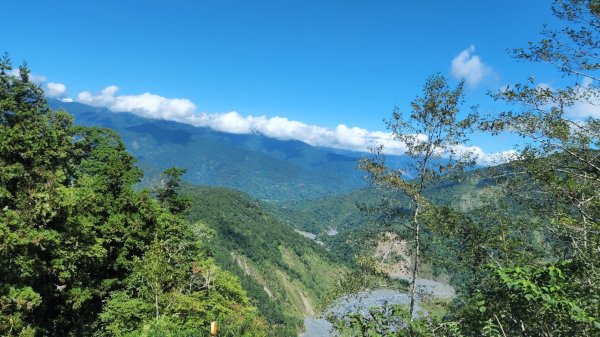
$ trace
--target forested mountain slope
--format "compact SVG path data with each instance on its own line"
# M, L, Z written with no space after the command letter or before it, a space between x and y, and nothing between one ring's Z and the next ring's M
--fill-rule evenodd
M370 221L375 221L374 216L370 216L368 211L360 210L364 207L369 208L378 206L388 198L395 198L397 203L408 202L403 194L390 195L389 191L385 192L372 187L366 187L339 195L305 200L297 200L282 202L271 209L290 226L316 234L325 233L332 229L338 232L346 230L362 228ZM451 206L466 211L478 205L486 187L494 185L494 178L506 169L505 165L491 168L483 168L463 173L458 177L449 177L443 178L426 188L425 195L438 205L443 206Z
M213 253L217 262L225 269L237 275L255 305L259 308L259 312L267 319L273 336L295 336L302 325L303 317L318 310L322 300L348 268L318 244L301 236L271 213L262 202L243 193L225 188L187 186L182 193L191 197L192 205L188 215L189 222L203 222L214 230L214 238L211 242L209 248Z

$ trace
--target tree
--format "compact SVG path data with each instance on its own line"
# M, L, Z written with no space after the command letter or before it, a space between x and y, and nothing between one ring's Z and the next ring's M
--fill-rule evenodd
M68 232L64 230L65 200L70 190L68 185L73 169L71 159L73 152L71 141L74 133L71 127L71 117L62 111L54 112L48 109L41 89L29 80L29 71L26 66L19 67L19 76L8 75L12 65L7 55L0 60L0 334L10 336L22 334L31 335L40 330L39 315L50 306L63 304L65 297L64 286L71 277L64 262L70 263L73 256L68 247L61 246L64 241L79 242L85 247L89 241L81 239L86 236L85 228L74 228ZM88 258L98 251L90 248Z
M513 49L512 54L519 60L544 63L554 67L568 85L555 88L537 84L534 78L508 87L492 96L513 106L512 110L484 119L482 129L495 133L505 131L514 132L529 141L507 170L507 195L523 206L528 217L539 218L543 225L540 229L551 255L543 259L533 257L528 261L521 260L519 265L495 265L483 277L479 290L472 294L471 308L483 308L466 312L459 316L473 331L478 331L485 320L491 320L508 335L525 334L532 336L567 335L593 336L600 332L600 286L600 167L600 121L596 112L600 103L600 31L599 2L586 0L555 0L552 6L553 15L564 23L564 27L554 28L547 25L542 32L543 38L537 42L530 42L528 48ZM523 241L522 245L526 250L532 243Z
M12 66L7 56L0 60L0 335L10 337L23 336L91 336L106 333L114 322L123 322L127 327L119 331L139 333L144 327L135 324L146 323L147 313L153 318L175 313L194 313L188 317L170 320L172 331L182 331L192 326L199 329L208 318L219 318L232 323L227 327L239 335L264 335L265 328L248 301L237 279L230 274L219 270L211 259L201 256L200 242L202 225L196 225L195 232L187 221L171 212L181 212L186 205L176 193L182 170L170 170L171 179L161 201L156 201L148 190L136 191L135 187L142 175L118 134L108 129L80 127L72 125L72 117L63 111L51 111L40 87L29 81L29 70L23 65L18 76L9 75ZM195 283L206 275L210 275L212 292L202 293ZM102 317L105 312L111 312L111 321ZM180 307L175 310L168 303L175 303Z
M414 170L419 176L413 180L407 180L400 171L387 167L381 148L376 149L376 157L362 160L360 164L361 168L367 171L373 183L386 189L403 193L410 201L409 205L405 205L407 212L392 209L391 214L399 219L404 227L411 232L411 243L413 260L411 266L410 305L411 321L414 315L416 287L422 256L421 248L422 234L428 224L428 214L435 208L423 194L425 188L442 175L452 175L462 171L466 167L475 163L472 155L464 145L471 128L477 117L474 110L463 119L459 117L461 107L463 103L463 82L459 83L454 89L450 88L445 78L439 74L428 78L423 88L423 96L415 99L412 103L412 112L406 118L395 108L391 119L387 123L388 128L392 133L393 138L406 145L406 153L414 162Z
M554 15L567 23L563 28L554 30L547 28L542 32L545 38L536 43L530 43L529 49L515 49L512 54L519 60L548 63L553 66L568 80L573 80L573 84L562 88L554 88L536 85L533 77L525 84L519 83L496 94L493 98L522 107L487 119L482 126L486 131L497 132L509 130L530 140L529 145L524 148L517 163L521 172L530 176L536 183L536 187L552 198L544 198L553 217L561 223L560 230L567 233L576 250L593 248L589 243L596 242L593 233L598 231L600 178L600 119L595 111L600 103L600 19L597 13L597 1L569 0L556 0L552 8Z
M555 0L552 8L554 15L565 23L564 27L556 29L546 26L541 41L530 43L529 48L512 50L513 55L520 60L551 64L570 85L558 88L539 85L533 79L507 87L491 97L513 105L514 109L484 119L479 127L492 133L513 132L528 140L527 144L512 162L489 171L497 173L493 197L480 208L466 215L464 221L449 221L458 226L442 227L442 234L450 236L461 250L461 264L471 266L470 285L461 289L460 300L455 302L445 321L428 326L427 322L411 321L408 326L416 324L426 329L411 328L413 336L425 330L425 335L460 336L597 336L600 331L600 200L600 123L598 118L600 67L600 2L593 0ZM354 316L340 326L352 335L365 328L373 335L397 334L389 331L388 317L375 310L370 321ZM392 180L399 186L405 184L402 179L389 174L385 165L371 165L370 169L388 186ZM439 208L427 215L432 222L442 223L456 216Z
M202 255L199 242L193 245L184 245L192 240L174 240L170 242L157 238L143 257L134 259L134 267L131 274L127 279L125 289L113 292L100 314L101 329L97 335L102 336L196 336L199 332L207 329L211 321L218 321L222 335L227 335L226 331L234 331L232 336L265 336L266 327L263 319L258 316L256 308L250 307L248 297L235 277L216 266L213 260ZM185 226L184 222L178 224Z
M9 75L11 65L7 56L0 63L0 214L0 307L0 334L12 336L30 332L40 335L85 335L90 333L93 324L108 293L118 288L131 269L131 259L142 254L153 237L155 218L148 218L145 210L152 200L133 190L142 172L134 166L134 160L116 133L105 129L75 127L66 111L50 111L40 87L29 81L29 70L23 65L18 76Z
M171 167L164 171L161 175L158 182L154 188L154 193L161 204L175 214L181 213L190 207L191 202L189 198L177 193L181 181L181 177L187 170L174 167Z
M266 329L264 319L257 314L257 309L249 305L249 300L236 277L218 268L205 246L215 233L205 223L197 222L192 224L184 219L180 213L184 210L178 200L190 200L187 196L178 194L179 176L184 170L172 168L166 171L167 179L162 191L156 192L158 199L147 212L156 214L157 221L153 239L143 255L133 257L131 272L124 281L124 287L112 293L99 315L100 327L98 336L194 336L209 326L211 321L218 320L222 334L236 336L264 336Z

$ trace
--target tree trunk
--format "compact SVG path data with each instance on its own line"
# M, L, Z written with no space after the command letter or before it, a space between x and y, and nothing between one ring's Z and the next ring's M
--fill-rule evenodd
M158 294L155 294L155 303L156 319L157 323L159 322L159 318L160 316L159 311Z
M410 315L410 321L413 322L413 316L415 303L416 291L416 284L418 273L419 264L420 248L420 225L418 221L419 206L417 203L413 217L414 234L415 242L415 252L414 263L412 267L411 292L410 290L410 305L409 309Z

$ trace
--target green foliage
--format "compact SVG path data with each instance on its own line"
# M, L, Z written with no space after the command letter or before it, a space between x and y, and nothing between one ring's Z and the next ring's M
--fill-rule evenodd
M544 27L542 40L530 44L528 49L517 49L512 52L518 59L551 64L563 75L574 80L574 85L562 89L538 86L533 78L524 83L509 86L493 97L519 107L482 120L481 128L492 133L515 132L529 141L510 164L503 166L493 187L488 189L480 202L463 214L455 207L436 208L428 214L428 228L432 239L442 247L455 280L462 284L460 297L442 323L426 319L415 320L399 312L374 309L366 315L352 315L338 326L349 335L422 335L449 336L453 334L467 336L593 336L600 335L600 286L600 257L598 248L600 229L600 168L598 148L600 144L600 122L591 112L583 120L573 120L572 110L576 104L587 103L596 106L598 97L600 30L597 1L573 0L555 0L552 8L555 15L566 23L563 28ZM386 171L384 166L371 165L371 170ZM441 326L451 326L453 330L444 332Z
M22 293L26 289L40 299L25 307L3 301L1 315L7 315L9 324L0 326L0 333L14 335L21 333L11 323L10 316L18 316L27 330L35 329L40 334L83 328L93 316L81 317L80 313L97 311L102 296L116 279L124 275L125 269L114 259L106 258L111 253L129 257L130 251L101 225L113 219L103 210L110 210L117 215L121 211L126 214L122 205L131 183L124 181L124 176L134 173L129 154L107 151L107 143L91 143L84 147L86 134L71 126L71 119L66 113L50 111L46 105L42 90L28 80L28 70L22 66L18 77L7 75L11 63L6 56L0 68L0 187L0 256L0 297L7 300L15 289ZM102 164L92 165L93 157L120 164L120 174L110 176L114 171L102 170ZM115 226L114 231L124 228ZM97 172L89 173L97 167Z
M72 117L62 111L53 111L48 108L41 88L29 81L29 70L23 66L18 76L7 75L12 66L7 56L0 60L0 336L76 336L177 335L205 330L210 319L222 320L225 331L238 336L264 336L265 328L235 277L221 270L205 255L199 240L207 240L205 226L198 224L195 233L190 224L170 211L181 212L186 204L175 193L182 171L173 169L165 173L171 180L161 195L162 207L147 191L136 192L134 188L141 178L141 172L118 135L112 130L72 126Z
M600 204L600 168L598 150L600 125L596 117L589 115L585 121L574 121L569 111L577 103L594 103L598 96L598 56L600 31L600 19L594 11L594 1L556 0L552 8L555 16L565 22L565 26L557 29L546 27L542 33L544 39L530 44L528 49L517 49L512 52L518 59L551 64L565 77L574 79L574 85L563 88L548 88L537 86L532 77L528 82L509 87L493 97L517 105L521 109L502 113L483 122L483 129L495 132L511 130L531 141L512 164L506 183L508 196L520 204L530 218L538 218L536 223L546 245L546 256L535 255L531 240L521 240L521 253L509 246L515 260L496 260L493 273L484 273L481 281L485 282L474 295L487 309L480 314L473 310L459 317L473 318L479 324L487 319L508 335L522 333L530 336L565 335L593 336L599 333L600 326L597 322L600 292L599 262ZM496 217L503 220L502 213L496 213Z
M373 204L379 201L378 193L370 188L364 188L336 196L284 202L277 203L272 209L280 218L288 224L298 229L318 234L327 232L330 227L338 231L363 227L370 219L369 214L359 211L359 207L364 204Z
M346 272L340 278L336 287L326 295L326 303L332 303L336 300L345 296L351 296L366 289L387 288L398 288L398 284L404 291L408 288L406 284L389 279L386 274L382 272L378 267L378 261L373 257L361 255L356 257L356 267Z
M360 336L369 337L429 337L433 336L456 337L464 337L457 322L443 322L438 318L427 317L427 312L418 312L419 317L415 319L411 319L410 311L403 305L388 305L381 307L370 307L366 313L353 313L341 319L334 317L329 317L333 321L336 329L342 337Z
M102 335L110 336L147 335L177 336L182 333L193 334L206 329L214 319L226 330L236 330L238 336L264 336L264 326L258 318L255 309L248 307L248 299L245 292L237 281L231 274L221 271L212 260L191 255L194 250L187 250L187 256L183 256L165 242L155 241L142 258L137 258L132 273L128 279L125 290L114 293L106 304L100 317L104 329Z
M594 336L600 332L600 326L598 322L600 303L600 296L593 286L587 286L572 281L580 279L582 270L573 261L564 261L557 264L547 264L517 267L504 267L490 266L485 277L480 280L480 285L470 298L468 303L457 316L461 318L461 323L464 331L482 331L490 333L494 329L502 331L507 335L546 336L550 335L569 336Z

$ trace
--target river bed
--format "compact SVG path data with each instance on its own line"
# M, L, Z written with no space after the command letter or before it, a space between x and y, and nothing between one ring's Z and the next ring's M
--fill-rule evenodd
M364 291L338 299L326 310L318 317L304 317L305 331L300 337L333 337L337 335L331 332L332 324L323 317L332 314L337 316L353 312L357 312L366 313L369 307L381 307L385 305L402 304L408 305L410 301L410 296L406 293L391 289L374 289L376 290ZM418 299L424 296L432 296L440 298L450 298L454 297L454 290L450 285L432 280L422 279L417 279L417 286L421 295L416 299ZM422 310L417 300L416 311Z

